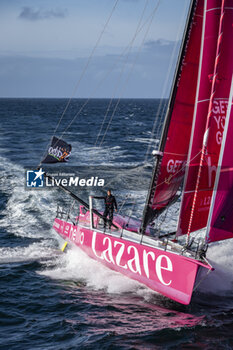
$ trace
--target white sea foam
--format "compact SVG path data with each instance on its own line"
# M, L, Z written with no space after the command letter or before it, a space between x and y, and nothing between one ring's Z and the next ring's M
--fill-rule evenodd
M157 144L159 143L159 139L154 139L154 138L152 139L144 137L145 138L141 137L136 138L132 136L130 137L129 137L125 140L131 142L135 142L145 144L151 144L153 141L153 144Z
M25 237L41 237L45 236L39 227L42 222L50 223L51 214L55 212L54 207L50 205L54 200L54 193L49 191L41 190L25 190L25 171L22 167L11 162L0 156L0 162L3 168L3 174L1 186L2 191L10 195L7 201L5 209L3 209L1 213L3 217L0 221L0 225L15 235Z
M16 165L8 160L1 158L0 160L4 170L4 180L2 184L2 190L8 194L11 189L11 195L6 203L6 207L2 212L3 217L0 221L1 227L6 229L8 233L18 237L37 239L41 241L30 243L26 246L8 247L0 247L0 263L5 263L20 262L50 258L54 258L54 263L56 263L56 267L52 269L45 263L43 272L39 272L52 278L80 280L84 280L87 285L95 289L104 289L110 293L120 293L140 289L141 285L135 281L131 280L116 272L110 270L102 265L91 259L83 252L77 248L70 249L67 254L59 255L57 249L59 238L55 232L51 229L43 230L42 227L46 224L51 227L55 213L55 200L58 196L57 192L53 192L40 190L34 190L28 191L24 189L25 171L21 166Z
M103 289L109 293L123 293L128 292L137 291L144 287L139 283L124 276L119 273L109 269L98 262L92 259L85 254L82 250L77 247L72 247L72 249L68 250L67 253L60 257L58 261L58 265L52 269L49 268L39 273L48 276L53 279L72 280L78 281L81 280L85 281L88 287L98 290Z
M109 293L125 293L129 292L139 296L150 302L154 300L156 301L163 297L137 282L130 279L116 272L111 270L87 256L83 251L73 246L67 253L58 258L56 267L52 269L46 268L41 274L48 276L53 279L72 280L78 281L82 280L86 283L88 287L99 290L103 289ZM233 242L231 241L213 245L208 252L208 259L215 266L215 271L209 274L202 282L198 288L198 290L202 292L223 295L227 295L232 292L233 284L233 262L231 258L231 252L233 248Z
M1 229L9 235L15 236L22 239L23 247L21 243L15 247L8 247L6 241L6 246L0 247L0 263L6 263L10 262L34 260L51 256L55 251L56 246L55 233L50 229L45 230L44 227L51 227L52 223L51 218L55 216L55 205L51 205L54 200L54 194L47 191L25 190L25 169L0 156L0 161L2 168L1 191L9 196L4 209L2 209L0 223ZM23 238L29 238L29 240L24 242Z
M80 165L86 165L90 166L90 162L96 165L109 166L110 163L111 165L111 161L114 161L114 165L117 166L119 165L119 161L128 157L127 152L120 147L122 146L114 146L106 148L104 147L89 147L85 144L84 144L77 141L72 144L73 149L72 154L73 160L73 164ZM125 165L122 161L122 166ZM118 161L116 164L116 159Z
M200 291L223 295L231 293L232 295L233 285L233 262L232 258L233 244L233 240L227 240L210 245L208 252L207 257L210 263L211 263L215 270L209 274L203 281L200 285L199 289Z
M25 247L20 246L12 248L10 247L4 247L0 248L0 264L20 262L35 261L37 261L43 259L51 259L51 257L59 255L60 253L57 249L53 248L50 246L48 246L47 242L43 241L45 242L33 243Z

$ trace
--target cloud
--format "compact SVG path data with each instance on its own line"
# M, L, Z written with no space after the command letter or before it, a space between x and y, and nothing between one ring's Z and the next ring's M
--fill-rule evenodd
M179 45L179 42L176 42L168 40L163 39L160 39L156 40L150 40L146 42L145 41L144 47L148 50L160 50L164 48L165 49L172 49L174 45Z
M40 20L54 18L63 18L67 16L67 12L68 11L59 9L53 10L54 9L48 10L36 9L29 7L23 7L19 15L19 18L25 20L35 21Z

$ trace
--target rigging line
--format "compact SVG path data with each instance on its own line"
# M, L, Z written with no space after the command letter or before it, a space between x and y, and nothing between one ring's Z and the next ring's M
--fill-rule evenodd
M55 134L66 112L70 104L72 99L77 91L78 87L79 87L80 83L84 76L87 70L91 60L98 46L109 23L114 12L119 1L120 0L116 0L108 18L97 40L95 45L92 50L90 55L83 69L80 77L73 91L72 95L69 99L65 108L61 116L57 126L55 129L54 134Z
M179 39L181 32L183 28L183 24L188 4L188 0L187 3L186 8L184 5L184 12L183 10L182 20L180 23L179 29L178 29L176 37L176 42L173 48L173 49L165 81L163 87L162 98L161 96L159 106L157 111L152 129L151 137L150 139L150 143L148 144L147 151L145 157L144 163L148 162L149 153L151 149L152 145L155 141L154 138L158 137L161 132L161 128L163 123L163 119L162 117L164 114L166 107L166 103L164 103L164 100L168 85L169 79L169 78L173 64L174 57L179 43ZM157 122L160 115L160 121L157 126ZM157 128L157 133L155 136L155 131ZM161 110L162 108L162 113L160 114Z
M180 167L182 168L180 169L175 173L172 175L170 175L169 180L170 182L174 176L175 177L178 174L185 169L186 166L190 164L191 160L192 161L201 154L202 151L201 150L191 159L190 160L190 161L186 163L184 167ZM165 179L164 181L152 187L152 189L154 189L162 185L168 181L168 179Z
M160 0L158 0L158 1L152 13L151 19L150 21L147 29L142 42L140 46L135 59L132 66L131 65L131 70L130 70L125 82L124 86L122 90L124 89L127 84L129 80L133 70L136 64L138 58L143 46L154 18L154 16L159 6L160 2ZM113 112L106 129L101 141L100 146L103 144L104 139L111 124L113 118L115 114L121 99L122 98L118 98L118 100L116 104ZM121 96L123 94L122 92Z
M126 226L127 227L129 223L132 216L133 212L136 202L136 200L134 200L133 205L130 211L130 213Z
M125 81L124 87L122 89L121 94L122 96L122 91L123 91L130 78L132 72L136 64L136 62L144 44L149 31L154 18L156 12L160 4L161 0L158 0L158 1L152 13L154 13L153 14L150 21L144 36L138 51L135 59L127 77ZM121 97L119 97L114 109L108 124L104 134L101 141L99 145L100 146L102 145L107 132L110 126L117 109L121 99Z
M118 214L119 212L119 215L122 210L125 204L127 199L131 197L131 194L127 194L119 209Z
M119 214L122 211L123 207L125 204L128 198L132 197L132 193L131 195L130 193L126 195L124 199L118 212ZM129 170L128 173L129 175L132 171L133 173L136 169L136 172L143 172L141 171L145 168L140 166L141 167L134 168ZM112 182L113 182L115 178L117 178L118 175L117 175L113 178L103 187L104 189L109 187Z
M133 44L137 36L142 21L147 7L149 2L149 0L147 0L145 3L143 10L141 15L135 32L133 37L127 50L128 51L123 64L122 67L120 74L116 83L115 86L113 97L111 99L108 105L107 110L104 116L100 129L95 142L95 145L96 147L100 136L107 117L114 98L116 95L117 90L119 85L120 85L121 78L125 69L128 59L132 49Z
M186 14L186 13L188 10L190 2L191 1L187 0L186 7L186 8L184 7L182 16L182 20L179 27L176 38L176 44L173 50L172 55L173 56L171 61L170 62L171 66L169 68L171 72L172 64L172 60L174 59L175 53L177 49L179 42L179 37L183 36L182 35L183 29L185 24ZM161 132L161 131L164 120L161 117L159 126L158 130L160 136ZM167 104L165 103L164 102L162 111L161 116L165 115L165 112L167 108ZM163 99L165 96L165 90L164 92ZM168 79L167 80L166 84L168 85ZM183 25L182 23L183 21ZM168 76L166 77L168 78ZM170 72L169 73L170 75Z
M108 25L111 19L114 12L119 1L120 0L116 0L108 18L97 40L95 45L92 50L90 56L89 56L85 65L82 71L78 81L75 86L73 90L72 94L67 103L61 115L57 125L54 130L53 134L50 141L47 146L48 147L53 137L57 131L66 112L74 96L77 91L82 80L87 70L91 60L99 44ZM45 152L43 155L41 160L42 160L46 154L47 148ZM40 162L39 166L41 165L41 161Z
M110 183L111 185L113 181L115 181L113 180L119 176L117 174L115 177L110 180L107 184L102 187L104 188L109 187ZM143 169L144 171L144 167L142 166L140 166L136 168L136 172L142 172ZM128 174L130 174L130 173L135 171L135 168L131 168L133 169L128 170Z
M161 233L161 228L162 224L164 224L167 217L168 212L169 208L167 207L165 212L162 217L160 221L157 225L157 229L159 234Z
M99 88L101 85L105 80L112 72L114 69L116 65L116 62L109 70L103 79L97 86L90 95L84 103L80 108L80 110L75 114L73 118L63 132L60 137L62 138L67 131L73 123L75 120L81 113L84 107L87 105L91 98ZM118 61L120 61L122 57L126 54L128 49L130 48L131 43L132 39L126 48L125 48L118 58L117 62ZM146 24L150 19L152 17L153 13L152 14L151 13L145 22L144 22L140 28L137 33L137 35L142 31Z
M72 204L71 204L67 213L67 222L70 217L71 210L73 210L73 208L76 202L77 201L73 200Z
M164 103L164 99L166 92L168 84L170 73L171 73L172 65L179 41L180 34L183 28L183 22L187 8L188 4L188 0L187 2L186 9L184 6L184 9L182 19L183 19L180 23L176 38L176 43L173 48L172 54L169 65L168 72L166 76L166 79L163 87L163 91L159 106L158 111L155 118L152 130L151 140L148 146L146 155L145 159L145 163L148 159L149 153L153 143L154 141L156 144L156 139L155 141L153 137L158 138L161 133L162 123L163 125L163 120L162 116L163 116L167 107L166 103ZM160 121L158 125L157 124L157 120L160 115ZM155 133L155 129L157 129L156 136ZM162 108L162 113L161 111Z

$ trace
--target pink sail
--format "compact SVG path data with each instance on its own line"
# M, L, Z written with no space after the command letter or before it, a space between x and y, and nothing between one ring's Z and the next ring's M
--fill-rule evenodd
M156 216L161 211L173 201L184 177L184 165L187 159L191 129L194 107L197 82L200 49L203 13L203 0L198 0L193 2L191 8L179 60L169 104L159 150L163 157L158 160L155 166L147 199L143 215L142 226L142 233L146 227Z
M205 15L203 34L203 43L201 59L197 98L188 164L182 201L177 235L189 233L205 227L207 223L210 206L213 190L224 127L233 67L232 25L233 19L233 0L219 1L221 0L206 0Z
M222 142L221 153L219 161L218 171L216 181L215 187L215 191L213 196L209 221L207 229L207 241L208 243L216 241L225 240L223 239L233 238L233 217L232 213L233 203L233 160L232 155L233 145L233 141L232 137L233 133L233 77L232 79L232 84L228 108L225 128L224 133L224 137Z

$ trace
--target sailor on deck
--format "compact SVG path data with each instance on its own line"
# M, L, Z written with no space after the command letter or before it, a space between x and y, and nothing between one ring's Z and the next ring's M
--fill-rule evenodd
M114 208L116 212L117 210L117 203L115 197L111 194L111 190L109 188L106 196L100 197L94 197L92 198L100 199L104 199L105 203L105 210L103 214L104 224L104 228L106 228L107 217L109 217L108 224L109 222L109 228L111 228L113 217Z

